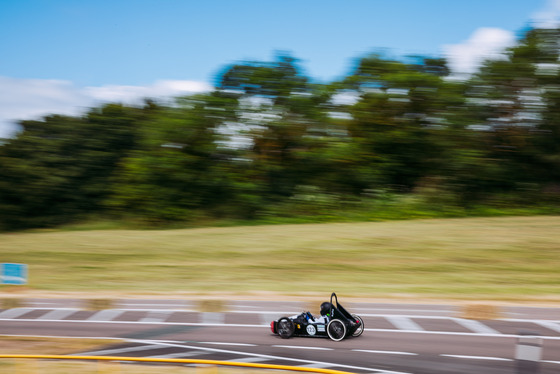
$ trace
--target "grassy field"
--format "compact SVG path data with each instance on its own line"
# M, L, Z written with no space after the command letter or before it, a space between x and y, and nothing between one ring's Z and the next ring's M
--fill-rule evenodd
M446 219L357 223L282 225L149 231L130 230L52 231L0 234L0 261L29 264L29 283L24 290L50 292L83 292L103 295L118 293L130 295L143 294L176 296L225 294L242 296L254 294L303 296L318 295L324 298L334 291L343 297L388 298L422 298L468 300L480 299L560 301L560 216L540 216L534 217ZM14 291L14 287L2 286L0 292Z

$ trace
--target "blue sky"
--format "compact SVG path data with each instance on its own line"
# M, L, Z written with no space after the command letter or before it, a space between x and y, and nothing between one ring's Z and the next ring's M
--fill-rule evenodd
M328 82L348 74L356 58L382 48L396 56L415 54L449 57L452 68L458 72L473 72L483 56L491 56L514 42L520 31L531 25L554 25L560 14L560 0L222 0L0 0L0 137L10 132L12 120L34 118L49 113L76 114L103 101L133 101L142 96L165 96L208 90L220 70L230 63L243 60L270 60L277 50L289 51L300 60L305 73L316 81Z

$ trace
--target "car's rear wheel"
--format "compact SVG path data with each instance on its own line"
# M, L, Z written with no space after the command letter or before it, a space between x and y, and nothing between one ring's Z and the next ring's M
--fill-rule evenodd
M338 341L343 340L346 334L346 328L345 324L340 320L338 319L333 319L328 323L327 328L327 332L330 339L334 341Z
M360 325L353 333L352 335L353 337L357 337L361 335L364 331L365 326L363 320L360 316L356 315L352 315L356 321L359 321Z
M290 319L286 317L282 317L282 318L278 320L276 328L277 332L282 338L287 339L293 336L295 330L295 326L294 324Z

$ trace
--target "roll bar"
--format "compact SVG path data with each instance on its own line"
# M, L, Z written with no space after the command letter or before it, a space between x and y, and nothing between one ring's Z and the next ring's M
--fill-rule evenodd
M333 292L331 295L330 299L330 303L333 305L334 305L333 302L333 296L336 302L336 307L338 307L338 301L336 293Z

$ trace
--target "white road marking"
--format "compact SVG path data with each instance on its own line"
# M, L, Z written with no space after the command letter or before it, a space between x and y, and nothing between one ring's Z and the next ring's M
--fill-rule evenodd
M297 315L302 312L290 311L281 312L275 311L249 311L231 310L226 313L239 314L247 314L258 315L262 321L269 325L271 320L275 320L283 316ZM436 316L426 315L404 314L366 314L360 313L360 317L378 317L383 318L388 316L400 318L419 319L432 319L436 320L440 319L447 320L454 320L459 318L448 316ZM157 312L161 312L200 313L196 310L186 309L158 309L136 308L116 308L113 310L128 311ZM505 319L498 319L502 321L521 322L534 322L537 320L525 319L521 319L503 318ZM25 308L14 308L17 309L25 309L29 310L42 309L48 309L46 308L35 308L27 307ZM71 308L47 308L51 310L65 310ZM560 321L549 320L540 320L538 321L560 323ZM9 310L6 310L0 313L0 318L4 318L1 315Z
M418 309L409 309L387 308L351 308L353 312L354 311L368 311L391 312L399 312L422 313L453 313L456 311L454 310L440 310Z
M161 355L146 356L144 357L155 358L184 358L210 354L208 352L204 352L200 351L196 352L197 351L190 351L188 352L181 352L169 354Z
M124 302L126 303L118 303L118 305L123 306L133 306L131 307L140 306L159 307L174 307L191 306L190 304L180 303L175 304L169 303L171 304L143 303L128 303Z
M446 316L433 316L409 314L368 314L360 313L359 316L364 317L378 317L383 318L388 316L395 317L404 318L425 319L446 320L452 319L454 317Z
M99 320L92 320L88 319L84 320L48 320L26 319L6 319L0 318L0 321L10 322L14 321L25 322L46 322L69 323L92 323L115 324L131 324L160 325L183 326L199 326L222 327L236 327L259 328L268 328L270 332L270 325L253 324L217 323L194 323L172 322L152 322L130 321Z
M397 328L401 330L414 331L424 331L424 329L416 323L409 318L398 316L385 316L385 320L386 319Z
M193 313L197 313L199 312L195 310L183 309L157 309L137 308L116 308L113 310L119 310L125 312L129 311L138 312L176 312ZM57 309L55 308L49 308L52 309Z
M333 367L333 365L328 363L318 363L316 364L312 364L300 365L297 367L308 368L326 368Z
M368 353L382 354L401 355L419 355L416 353L407 352L397 351L391 351L371 350L367 350L353 349L352 351Z
M281 316L285 316L298 315L302 313L302 310L298 311L283 311L285 312L279 311L254 311L234 310L230 310L226 313L243 314L254 314L267 315L278 316L279 319ZM278 319L273 317L272 317L268 316L265 318L269 318Z
M114 340L117 342L121 342L121 344L123 340L122 338L110 337L100 337L78 336L68 336L46 335L30 335L8 334L2 334L3 337L28 337L26 338L33 337L49 338L70 339L88 339L97 340L101 339L106 340Z
M489 327L478 321L474 320L470 320L459 318L453 318L452 320L464 327L476 333L477 334L499 334L499 332Z
M9 309L4 311L0 313L0 318L5 319L3 318L10 319L14 319L31 311L36 310L32 308L12 308L14 309Z
M50 311L42 316L41 316L36 319L43 320L61 320L79 311L79 309L56 309Z
M270 331L270 323L264 324L218 323L200 323L178 322L151 322L129 321L105 321L83 320L43 320L20 318L22 319L0 318L0 321L9 322L34 322L41 323L45 322L68 323L96 323L134 325L152 325L175 326L192 326L229 327L239 327L267 329ZM386 332L391 333L414 334L440 335L461 336L472 336L476 334L469 332L443 331L430 331L422 330L418 331L412 330L382 329L377 329L367 328L363 331L370 332ZM485 334L481 333L475 335L480 336L502 338L518 338L522 335L512 334L502 334L497 332ZM544 335L539 338L546 340L560 340L560 336L548 336ZM536 322L533 320L522 320L525 322ZM451 318L440 318L448 320Z
M187 348L200 351L216 352L236 354L246 356L250 356L245 358L228 360L234 362L256 362L270 360L274 359L301 362L307 362L311 368L314 364L353 369L363 370L380 374L412 374L407 372L385 371L381 369L361 367L331 363L313 361L290 358L235 351L189 346L171 341L155 341L147 340L127 339L127 341L143 344L148 344L141 346L110 350L92 352L88 354L110 354L119 353L125 351L139 351L148 349L161 348L164 346ZM500 361L514 361L511 359L496 357L441 354L440 356L445 357L467 359L489 360ZM415 355L414 353L386 351L368 351L364 350L362 352L381 353L408 354ZM544 360L540 362L551 364L560 364L560 361L548 361ZM75 337L51 336L47 336L54 338L77 338ZM85 339L102 339L99 337L79 337ZM3 335L6 336L15 336L20 337L29 335ZM121 340L122 339L108 338L107 339ZM184 352L183 355L191 353L192 352ZM198 354L203 354L206 352L201 352ZM73 355L83 355L83 353ZM515 338L515 335L510 336ZM363 350L353 350L356 351L361 351Z
M272 347L282 348L295 349L315 350L334 350L330 348L318 347L300 346L299 346L277 345L272 345Z
M276 313L278 314L259 314L259 319L261 323L261 324L270 326L270 324L272 321L276 321L282 317L287 315L289 314L280 314Z
M150 311L147 315L147 316L141 319L140 318L140 322L165 322L173 312L171 311Z
M106 310L102 310L98 312L91 316L87 319L88 321L107 322L111 321L125 312L124 310L112 309L108 309Z
M504 334L500 333L494 334L476 334L469 332L428 331L410 331L391 329L367 329L367 328L363 331L370 332L385 332L392 333L415 334L438 335L461 336L475 336L486 337L509 338L518 338L524 335L512 334ZM538 337L544 340L560 340L560 336L540 336Z
M257 357L247 357L243 358L237 359L226 360L226 362L236 362L247 363L251 363L267 361L269 360L267 358Z
M560 324L554 322L548 321L533 321L537 324L554 331L560 333Z
M505 361L513 361L513 359L503 358L498 357L478 356L457 355L444 354L440 354L441 357L460 358L467 359L484 360Z
M120 348L111 349L96 351L84 352L86 353L72 354L75 355L98 355L96 356L103 355L111 355L123 353L128 352L140 351L160 348L164 348L166 346L159 344L151 344L149 345L144 345L132 347Z
M223 324L224 322L225 317L224 313L200 313L200 322L206 324Z
M258 346L254 344L242 343L237 343L219 342L200 342L201 344L220 345L240 346Z
M160 344L169 346L203 350L214 352L237 354L238 355L256 357L273 360L279 360L300 362L310 364L328 364L331 366L344 368L361 370L371 372L375 372L379 374L412 374L408 372L387 371L382 369L371 368L323 362L277 356L267 355L261 354L227 350L193 346L173 343L167 343L163 341L136 340L130 339L127 341L134 342L143 343Z

